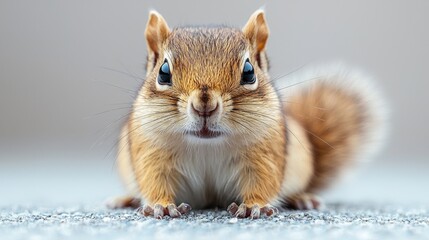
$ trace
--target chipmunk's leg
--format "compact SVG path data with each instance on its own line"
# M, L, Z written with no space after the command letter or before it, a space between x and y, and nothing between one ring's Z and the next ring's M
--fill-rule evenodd
M142 184L141 190L145 200L146 204L142 207L137 210L145 216L153 216L156 218L160 219L165 216L169 216L174 218L179 217L183 214L188 213L191 209L190 204L182 203L178 206L175 205L174 196L174 192L176 179L174 179L174 174L169 171L163 174L153 169L153 171L149 171L145 173L145 177L141 180L143 185Z
M262 215L272 216L278 212L277 208L269 204L270 200L273 199L278 190L277 191L278 187L267 179L268 180L263 179L264 177L259 170L255 169L248 169L243 171L246 176L241 180L244 184L241 187L241 194L242 202L239 206L234 202L228 206L227 211L235 217L244 218L248 217L252 218L258 218Z
M174 196L174 192L176 184L175 174L170 171L160 172L162 168L158 169L155 166L151 171L147 171L144 175L141 180L141 190L145 200L146 204L138 210L141 213L146 216L153 216L156 218L161 219L165 216L169 216L174 218L179 217L184 214L191 210L190 204L182 203L178 206L175 205Z
M165 216L178 217L192 209L188 204L183 203L177 207L175 204L175 193L178 189L180 179L180 175L174 167L172 154L162 149L152 148L136 148L131 150L133 166L139 191L146 204L138 210L141 213L146 216L153 216L159 219Z
M238 206L235 202L228 207L228 211L234 216L242 218L248 217L253 218L259 218L261 214L269 216L276 214L278 212L277 208L269 204L274 199L277 197L280 191L285 165L283 149L277 146L283 146L279 144L260 143L252 147L241 162L243 164L240 175L240 186L242 203ZM272 147L274 145L277 149ZM276 140L274 137L272 140Z

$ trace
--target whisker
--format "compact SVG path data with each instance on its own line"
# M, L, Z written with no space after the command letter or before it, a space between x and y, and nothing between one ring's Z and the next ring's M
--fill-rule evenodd
M104 127L103 128L102 130L99 130L97 134L101 131L103 131L103 132L94 142L91 146L90 149L92 149L97 145L98 145L102 138L109 137L113 134L114 131L113 130L110 134L106 135L108 130L112 125L129 116L130 114L130 112L128 112L128 113L115 120Z
M287 131L291 133L300 144L303 149L307 152L310 152L309 149L306 148L298 138L290 129L286 127Z
M130 71L122 61L121 62L121 66L124 68L125 72L132 76L136 76L134 78L136 81L139 80L143 81L144 83L145 79L146 78L141 77L137 74L135 72L131 73ZM138 81L139 83L141 82L139 81Z
M285 77L297 72L306 66L308 64L304 64L300 65L300 66L285 74L284 74L274 77L272 81L276 81L277 80Z
M308 119L311 118L319 120L323 122L327 120L314 116L308 116L301 114L294 113L297 115Z
M292 87L302 84L307 82L317 80L315 79L319 79L322 77L314 77L300 82L289 85L279 88L275 88L275 90L279 92ZM236 96L232 96L228 99L224 101L226 102L227 101L234 100L238 98L242 98L251 96L254 97L254 93L252 92L247 92ZM266 81L266 82L259 86L260 87L265 85L263 84L271 84L271 82L270 81ZM263 97L262 99L264 99Z
M273 118L268 115L265 115L255 111L250 111L239 108L234 108L233 110L241 112L247 113L251 115L255 115L260 116L263 118L267 118L276 123L277 121L278 123L278 120Z
M141 125L138 125L138 126L131 130L130 132L129 128L127 132L124 136L122 136L117 140L115 142L104 157L104 159L108 159L106 158L109 157L113 150L119 143L121 141L126 137L127 137L133 132L141 127ZM116 164L116 159L115 162Z
M132 106L133 103L131 102L123 102L121 103L113 103L105 104L105 106L119 106L123 105Z
M121 108L117 108L106 110L101 112L95 113L95 114L84 117L83 118L84 120L91 119L100 115L108 113L119 110L129 109L132 107L119 107Z
M176 114L179 113L171 110L168 110L164 111L160 111L150 112L143 114L137 116L141 119L147 117L145 116L150 116L154 117L158 115L165 116L166 113ZM139 110L138 108L137 110Z
M129 135L137 130L142 127L146 125L154 122L162 124L162 122L166 121L166 119L164 117L161 121L160 123L158 118L150 122L147 122L142 124L138 124L136 125L138 126L131 130L128 130L128 131L124 136L120 137L110 149L106 155L105 155L104 159L105 159L110 156L110 155L115 147L116 146L118 145L120 141L124 139L124 137L128 137ZM131 120L132 122L130 123L135 123L139 120ZM177 114L176 112L175 114Z
M132 78L137 82L140 82L138 81L137 80L137 79L143 81L144 81L144 79L138 76L136 76L127 72L126 72L119 70L107 67L100 66L100 68L114 72L122 74L128 76Z
M261 106L261 107L265 105L265 103L261 102L262 103L251 102L253 103L239 102L233 102L233 103L226 105L223 106L225 107L242 106ZM309 107L324 111L326 111L329 109L316 106L309 106L302 104L294 102L286 101L279 101L281 102L294 104L298 104L307 107Z
M245 115L245 119L249 119L249 118L257 122L257 123L265 125L268 128L273 130L280 135L282 135L278 130L272 127L272 126L277 124L278 122L279 121L275 119L266 115L261 114L257 112L251 111L241 110L237 110L236 108L236 112L241 112L241 115ZM263 118L267 118L273 122L274 123L270 124L264 121L263 120L262 122ZM261 119L253 117L253 115L256 115L261 117ZM239 116L234 116L236 117L244 119L243 116L237 115ZM244 113L246 114L243 114Z
M283 90L299 85L307 82L316 80L321 78L323 77L315 77L308 79L300 82L289 85L284 87L278 88L275 90L279 91Z
M102 81L97 80L93 80L95 81L91 81L95 83L100 83L104 84L108 86L114 87L121 90L125 93L126 93L131 97L132 97L133 101L135 98L136 90L134 90L126 88L119 86L117 86L117 85Z
M333 149L335 149L333 146L323 139L312 132L304 128L303 128L305 131L318 139L326 144Z
M329 110L329 109L317 106L307 105L301 103L295 102L284 100L280 102L283 102L288 103L301 105L306 107L310 107L321 110L325 111Z

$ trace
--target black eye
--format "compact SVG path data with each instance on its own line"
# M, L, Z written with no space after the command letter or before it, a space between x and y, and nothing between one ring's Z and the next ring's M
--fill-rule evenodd
M171 86L172 85L171 76L170 68L168 63L166 59L160 68L157 80L160 85L167 85Z
M246 61L244 65L240 84L243 85L248 84L252 84L256 82L256 77L254 73L254 69L252 65L249 60L250 59L246 59Z

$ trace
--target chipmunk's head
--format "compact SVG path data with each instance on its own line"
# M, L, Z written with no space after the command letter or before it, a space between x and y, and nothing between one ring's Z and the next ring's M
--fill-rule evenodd
M263 136L271 124L275 124L280 114L280 106L278 98L268 76L268 62L265 51L266 44L269 32L263 11L258 10L250 18L242 30L228 27L184 27L171 30L162 16L156 12L150 12L149 19L145 33L148 49L147 76L134 107L134 115L139 121L145 133L166 134L172 136L184 136L187 140L205 143L212 142L239 140L257 138Z

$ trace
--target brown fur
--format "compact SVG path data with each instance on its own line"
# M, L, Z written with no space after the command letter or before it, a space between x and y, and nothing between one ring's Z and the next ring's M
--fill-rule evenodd
M244 164L240 184L241 194L243 198L243 202L251 206L256 204L262 206L268 204L271 200L279 195L283 177L284 177L285 159L285 148L286 144L283 124L279 124L279 128L273 130L270 137L256 144L246 151L242 156Z
M295 92L287 101L292 103L285 105L285 112L301 123L312 146L312 152L314 164L314 173L306 191L313 192L320 190L328 185L344 166L351 163L352 158L357 152L367 132L366 124L372 121L372 116L369 116L362 97L356 93L346 91L340 87L328 82L323 81L333 79L320 79L304 90Z
M152 203L157 203L166 206L169 204L174 202L175 192L175 183L177 182L178 174L174 167L172 154L167 151L151 146L150 142L146 141L142 138L132 134L130 136L130 144L132 164L140 192L143 198L147 199Z

